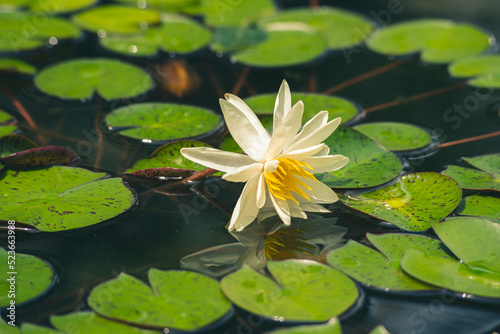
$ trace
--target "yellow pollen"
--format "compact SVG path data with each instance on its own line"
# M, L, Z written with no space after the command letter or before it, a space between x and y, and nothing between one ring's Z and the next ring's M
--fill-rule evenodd
M314 176L313 174L305 169L314 170L310 166L303 162L298 160L286 158L278 158L279 164L274 172L265 172L265 177L266 183L271 194L277 198L284 200L289 199L299 204L299 202L293 197L292 192L293 192L310 201L312 201L299 186L300 185L309 190L313 190L310 187L296 177L297 176L314 180L314 181L319 182Z

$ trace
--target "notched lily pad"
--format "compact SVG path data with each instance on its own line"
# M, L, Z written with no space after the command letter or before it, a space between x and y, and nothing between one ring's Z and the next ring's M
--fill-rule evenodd
M367 188L385 183L397 177L402 172L402 166L398 157L375 142L359 132L350 128L344 127L339 127L325 142L330 148L330 155L341 154L348 157L350 161L347 165L336 171L320 174L316 174L318 179L329 186L335 188Z
M30 225L42 231L52 232L77 228L92 225L114 217L130 208L135 200L133 192L124 184L120 178L103 178L106 173L96 173L80 168L56 166L39 170L21 171L8 170L0 181L0 219L7 220L13 220Z
M0 307L5 307L9 306L11 300L15 300L16 306L39 296L48 290L51 286L54 280L54 273L50 265L43 260L32 255L18 253L10 250L9 246L11 243L7 241L6 245L7 251L0 247L0 261L2 270L0 274L0 288L2 292L0 296Z
M105 120L111 131L118 131L121 135L146 141L167 141L193 137L200 137L210 134L218 128L222 126L222 119L219 115L210 110L194 106L168 103L141 103L130 105L116 109L106 116Z
M438 173L428 172L406 174L393 183L379 189L365 192L350 193L339 197L342 202L351 208L388 222L408 231L425 231L431 227L431 223L441 221L456 208L462 198L462 191L459 185L451 178Z
M222 27L214 30L213 40L210 47L213 51L220 52L232 52L250 47L264 41L267 37L267 33L265 30L255 27Z
M44 146L42 147L35 147L5 156L1 159L7 166L9 168L23 168L39 166L62 165L74 165L82 159L75 152L70 149L60 146ZM1 150L2 139L0 139L0 148Z
M58 42L58 40L74 39L81 37L81 31L76 27L64 19L55 17L44 17L44 24L37 24L40 20L39 14L31 14L19 11L13 11L11 12L0 12L0 30L2 33L0 36L0 53L7 53L31 51L43 47L48 42L53 44Z
M268 269L273 279L264 276L245 266L237 271L224 277L221 282L221 286L224 293L234 304L250 312L274 320L285 321L321 322L343 313L355 303L359 295L356 285L344 274L332 268L318 262L307 260L287 260L279 262L268 261Z
M447 63L451 61L480 53L488 49L493 40L489 34L473 25L464 23L458 23L453 21L440 19L424 19L394 24L376 31L367 41L367 45L371 50L382 54L391 55L405 55L417 52L420 52L420 56L423 61L431 63Z
M458 214L465 216L475 216L498 222L500 223L500 198L496 197L480 195L470 195L472 196L465 197L462 202L457 211Z
M325 40L313 29L305 24L297 23L276 23L266 26L266 39L259 43L231 54L231 62L239 63L250 66L261 67L278 67L291 66L310 62L316 59L327 51L327 46Z
M286 10L275 15L263 18L257 23L264 26L271 23L284 22L298 22L306 24L313 28L326 40L328 48L333 49L340 49L350 47L363 42L375 29L374 24L365 18L358 14L337 8L327 7L320 7L312 10L308 8L302 8Z
M268 15L272 15L276 10L273 1L269 0L240 0L231 2L227 2L218 0L201 0L200 14L204 15L204 20L207 25L215 27L236 27L247 26L254 22L260 18Z
M128 173L148 169L152 169L168 167L175 168L186 169L196 171L201 171L207 168L206 167L191 161L192 160L187 159L180 154L180 149L187 147L211 147L210 145L197 141L185 140L187 141L177 141L162 146L157 149L147 158L137 161L131 168L126 171Z
M166 271L161 271L153 268L149 270L148 275L150 286L135 278L123 273L114 279L103 283L94 288L89 295L88 302L91 308L98 313L108 318L135 325L186 331L198 330L220 319L231 311L231 305L223 295L216 280L210 278L194 272L176 270Z
M451 177L457 181L463 189L484 190L491 190L500 191L500 154L491 154L470 158L463 157L461 158L480 170L461 167L453 165L449 165L442 173Z
M471 57L463 59L459 59L451 63L448 68L449 74L454 77L461 78L468 78L467 83L472 86L476 87L493 88L500 88L500 55L483 55L481 56Z
M36 68L30 64L24 61L18 59L8 58L3 58L1 59L0 60L0 71L5 72L11 73L26 74L31 75L29 74L34 74L36 72Z
M147 27L160 23L160 15L157 11L148 9L142 9L130 7L113 5L102 5L77 14L73 16L73 21L79 26L88 31L97 32L100 36L104 36L108 34L129 34L144 31Z
M440 256L449 257L442 249L439 240L433 239L425 236L412 234L405 234L388 233L380 235L367 234L368 239L379 251L351 240L344 246L334 250L328 254L327 260L330 265L344 272L356 280L366 285L380 289L386 292L431 290L435 290L434 287L414 279L403 272L400 267L400 262L407 248L420 250Z
M170 14L163 14L160 26L156 27L151 27L143 33L125 36L121 35L108 35L100 39L101 45L111 51L127 55L138 56L152 56L157 54L159 50L172 54L188 54L200 50L208 45L212 38L212 32L204 27L196 21L180 15Z
M500 237L500 225L489 221L475 218L454 217L439 223L433 223L433 227L436 233L446 245L459 259L454 259L438 257L427 253L415 250L407 250L401 264L404 271L413 276L430 284L463 293L486 297L500 298L500 249L498 241Z
M413 125L409 124L393 122L377 122L375 123L367 123L354 126L353 128L362 133L391 151L404 151L413 150L425 147L431 143L431 135L423 129Z
M67 61L44 69L35 77L35 85L44 93L64 99L90 99L96 92L106 100L131 98L145 93L153 87L153 82L150 76L141 69L133 65L116 60L100 58L86 58Z

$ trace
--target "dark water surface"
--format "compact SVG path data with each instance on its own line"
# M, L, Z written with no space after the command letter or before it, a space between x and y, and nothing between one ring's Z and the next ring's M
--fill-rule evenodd
M223 212L196 195L170 196L156 194L141 199L133 209L107 222L77 230L53 233L22 233L17 235L16 251L38 256L52 263L58 275L58 283L44 296L17 309L17 320L49 325L49 315L88 309L86 298L95 285L124 272L145 280L148 268L171 269L179 268L179 260L186 255L214 246L236 241L224 228L228 218ZM32 86L31 79L2 74L3 85L18 98L33 117L41 130L55 134L46 145L60 145L69 147L85 158L80 166L94 170L97 155L102 157L98 169L117 175L158 147L120 138L112 134L105 134L102 153L98 150L95 125L110 109L118 106L103 101L65 102L44 96ZM366 333L377 324L383 324L392 333L489 333L500 330L500 307L465 300L454 295L404 296L365 290L365 298L360 309L342 322L345 333ZM500 92L478 91L489 96L464 114L452 111L455 104L463 104L478 92L475 88L464 88L371 113L361 121L401 121L421 126L435 132L441 143L493 132L500 130L499 115ZM251 70L246 81L257 93L276 92L282 79L286 79L293 91L311 91L310 77L316 77L316 91L321 92L343 81L387 63L387 58L360 48L358 53L347 56L340 52L325 57L313 65L281 70ZM387 23L425 17L443 17L474 22L500 37L500 3L493 1L442 1L400 0L401 12L387 16L390 1L343 1L327 2L332 5L352 10ZM337 94L368 107L456 83L448 76L446 66L426 66L415 57L400 67L342 90ZM185 59L201 78L201 88L186 98L176 98L159 90L146 96L144 100L188 103L209 108L219 112L219 90L210 76L214 74L223 92L231 92L237 80L231 68L240 73L242 69L208 52ZM487 139L440 149L430 154L405 157L407 171L441 171L445 165L457 162L460 157L498 152L500 137ZM90 37L74 45L61 47L26 58L40 68L77 55L84 56L106 56L105 52L96 48ZM208 332L213 333L262 333L275 325L238 309L236 315L224 325ZM352 214L337 203L331 216L340 217L337 224L348 228L347 236L360 241L366 232L391 231ZM214 181L218 201L232 210L241 189L239 185ZM159 64L169 60L167 56L160 60L132 60L137 64L153 73ZM17 116L16 110L4 92L0 92L0 107ZM285 1L284 6L308 5L306 1ZM250 91L244 86L238 96L249 97ZM178 211L181 204L192 209L188 214ZM24 135L36 140L36 134L25 130ZM1 232L0 241L5 242L6 234ZM220 138L211 138L213 144Z

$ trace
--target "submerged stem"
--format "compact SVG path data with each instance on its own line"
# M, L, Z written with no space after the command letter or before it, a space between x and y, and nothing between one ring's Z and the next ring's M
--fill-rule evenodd
M447 147L452 146L459 144L467 143L475 141L489 138L493 137L498 136L500 135L500 131L497 131L492 133L471 137L467 138L449 142L443 143L437 146L436 147L435 149Z

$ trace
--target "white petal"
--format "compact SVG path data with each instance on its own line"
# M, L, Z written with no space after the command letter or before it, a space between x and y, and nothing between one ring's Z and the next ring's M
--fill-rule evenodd
M301 139L295 142L284 151L286 152L290 152L294 150L305 148L311 146L316 145L322 142L332 134L341 122L341 118L338 117L312 132L308 135Z
M311 212L327 213L332 212L321 205L310 202L301 202L301 204L300 204L304 211Z
M253 178L262 173L263 167L263 163L253 163L255 164L247 165L236 169L236 170L227 173L222 176L222 179L232 182L246 182Z
M305 124L302 129L297 135L294 139L294 142L296 142L307 136L313 132L315 130L323 126L327 123L328 117L328 111L322 111L318 113Z
M235 207L228 228L229 231L235 230L240 231L248 225L254 221L257 216L259 210L256 205L256 198L255 193L257 189L258 178L254 178L246 183Z
M274 207L280 218L283 222L286 225L290 225L291 223L290 211L289 206L286 200L283 200L275 197L271 195L270 197Z
M274 110L273 125L273 133L275 133L277 128L285 116L291 108L291 95L289 87L287 81L283 80L276 98Z
M323 156L309 157L302 160L307 164L313 169L312 173L320 173L333 171L338 169L346 165L350 160L346 157L342 155L333 155L329 156Z
M270 141L270 137L256 116L246 104L242 100L239 104L240 99L233 95L228 95L229 101L220 99L220 103L221 107L227 127L233 138L246 154L258 161L262 160Z
M214 169L226 172L232 172L241 167L256 163L253 159L247 155L224 151L218 149L205 147L193 147L191 148L183 148L179 151L184 157L195 162Z
M313 203L320 203L324 204L333 203L338 201L338 197L336 193L329 187L321 182L310 179L303 178L299 176L297 177L309 187L313 189L311 190L304 188L302 188L309 197Z
M301 218L305 219L307 218L307 214L306 214L301 206L293 201L289 200L286 202L289 204L290 210L290 215L293 217Z
M317 154L316 152L315 156L321 156L328 155L330 151L330 149L325 143L325 145L322 150L320 150Z
M326 144L322 143L317 145L308 147L303 149L297 150L284 154L283 153L280 157L293 159L300 160L316 155L320 152L324 150L325 146L329 151L329 147Z
M270 142L269 147L266 153L266 160L274 158L287 146L288 146L296 135L299 130L301 126L302 115L304 109L304 105L302 101L298 101L290 110L285 116L280 124L276 129L276 132L274 132Z
M265 182L264 173L261 173L258 182L256 197L256 202L258 209L262 208L265 204L266 200L266 186Z

